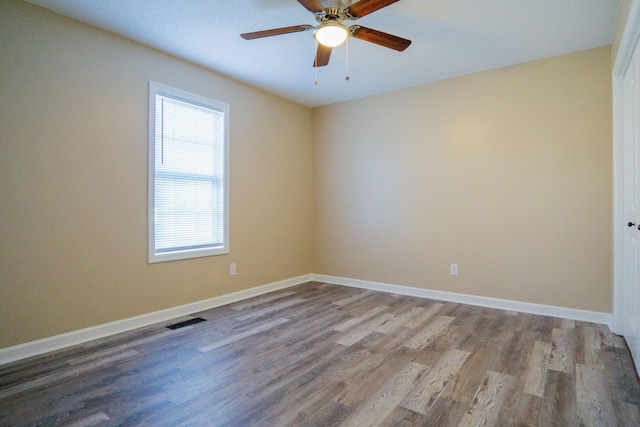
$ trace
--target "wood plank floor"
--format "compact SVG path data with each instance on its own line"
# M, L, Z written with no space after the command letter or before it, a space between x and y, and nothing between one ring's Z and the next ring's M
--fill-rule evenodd
M207 321L171 331L164 326L193 317L186 317L0 367L0 426L68 425L75 426L125 425L166 426L555 426L640 426L640 384L624 340L610 333L606 326L311 282L299 286L195 314Z

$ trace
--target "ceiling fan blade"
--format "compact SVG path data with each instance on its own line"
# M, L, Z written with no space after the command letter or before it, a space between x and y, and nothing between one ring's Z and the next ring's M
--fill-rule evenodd
M396 2L400 0L360 0L352 5L345 9L345 13L355 19L357 19L376 11Z
M250 40L260 38L292 33L306 31L314 28L310 25L298 25L296 26L292 26L279 28L260 31L241 34L241 37L246 40Z
M321 13L325 10L324 9L320 3L316 0L298 0L298 2L306 8L306 9L315 14L317 13Z
M353 25L355 26L350 27L351 35L356 38L376 44L399 51L403 51L412 43L411 40L406 39L386 33L376 30L364 27Z
M332 49L331 47L328 47L321 44L318 44L316 55L313 66L315 67L319 67L328 65Z

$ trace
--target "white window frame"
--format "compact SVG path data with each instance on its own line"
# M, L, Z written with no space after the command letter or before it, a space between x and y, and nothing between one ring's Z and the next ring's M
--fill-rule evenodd
M227 254L229 253L229 114L230 108L228 104L151 81L149 81L149 113L148 146L148 262L153 263ZM155 143L156 137L155 133L156 125L156 95L164 96L223 113L224 136L223 147L224 152L223 157L223 199L224 203L223 214L223 240L222 245L214 248L192 249L161 253L156 253L155 235L155 168L156 156Z

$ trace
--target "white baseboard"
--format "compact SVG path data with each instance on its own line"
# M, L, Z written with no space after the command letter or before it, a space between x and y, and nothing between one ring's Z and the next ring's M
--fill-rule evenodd
M477 296L441 291L375 282L331 276L314 274L313 280L327 283L347 286L398 294L466 304L499 309L568 319L603 324L610 327L612 320L612 314L553 306L509 300Z
M268 284L245 290L154 312L138 316L107 323L46 338L6 348L0 350L0 365L5 364L60 349L84 343L93 340L132 330L157 323L165 322L169 320L264 294L308 282L313 280L313 275L309 274Z
M309 274L268 284L245 290L138 316L107 323L6 348L0 350L0 365L24 359L56 350L143 327L246 299L311 281L317 281L326 283L431 299L534 314L610 325L612 321L611 313L596 312L508 300L447 292L325 275Z

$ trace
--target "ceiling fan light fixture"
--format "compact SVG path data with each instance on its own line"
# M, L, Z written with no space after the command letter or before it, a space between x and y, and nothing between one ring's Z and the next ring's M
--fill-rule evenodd
M341 45L347 38L349 34L347 27L337 22L327 22L322 24L315 30L314 35L315 39L321 44L327 47L335 47Z

